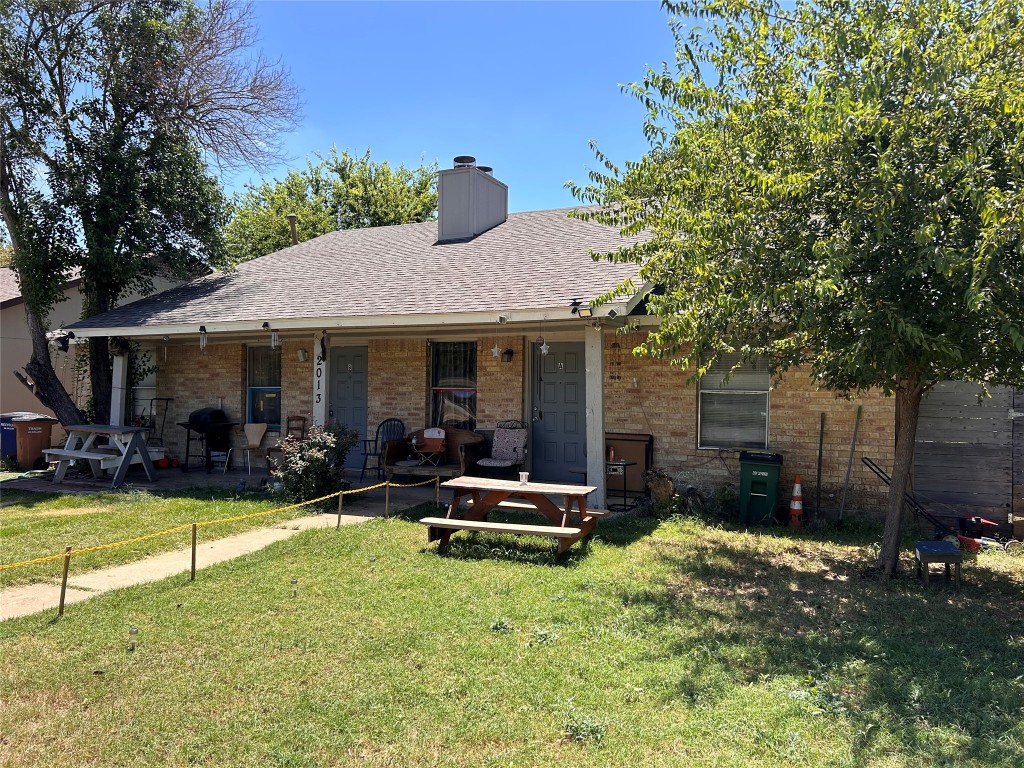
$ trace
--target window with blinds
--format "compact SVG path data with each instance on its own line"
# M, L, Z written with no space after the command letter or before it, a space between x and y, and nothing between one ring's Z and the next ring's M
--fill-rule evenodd
M248 351L247 364L247 422L252 423L267 423L270 430L279 430L281 422L281 350L268 347L250 347Z
M698 448L731 449L735 448L768 449L768 440L770 375L766 361L760 359L748 362L733 372L727 384L723 379L743 357L738 354L722 354L700 381L698 401Z
M431 426L449 426L472 430L476 427L477 371L477 342L433 342L432 347L431 372Z

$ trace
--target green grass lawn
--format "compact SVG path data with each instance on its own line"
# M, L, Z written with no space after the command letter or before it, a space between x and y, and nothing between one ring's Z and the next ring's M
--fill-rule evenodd
M282 498L253 493L235 501L231 489L205 489L155 494L143 491L114 491L96 494L55 494L4 490L0 507L0 563L12 563L61 552L69 545L77 549L120 541L191 523L249 514L288 505ZM118 548L72 556L72 566L75 573L137 560L150 554L190 546L190 530ZM217 538L312 513L310 508L299 509L233 523L201 528L198 535L203 539ZM61 578L62 562L57 560L41 564L0 571L0 587Z
M1015 766L1024 765L1024 559L988 555L966 564L961 595L938 578L927 588L907 577L886 584L864 577L870 539L847 534L840 544L808 534L730 532L691 521L604 521L597 540L556 565L551 541L456 534L449 555L437 556L421 525L397 518L342 528L310 530L245 558L205 569L193 585L184 577L97 596L52 623L52 613L0 623L0 763L7 765L190 766ZM139 626L137 650L126 651L127 628Z

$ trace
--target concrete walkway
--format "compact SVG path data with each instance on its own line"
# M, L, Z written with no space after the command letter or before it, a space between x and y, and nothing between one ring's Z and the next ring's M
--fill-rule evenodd
M119 566L69 576L65 605L79 602L111 590L159 580L189 571L191 564L190 549L183 549L164 553ZM339 518L338 514L328 513L289 520L275 525L204 542L197 546L197 569L252 553L310 528L335 527ZM28 615L46 610L56 611L59 605L60 582L17 586L0 590L0 621ZM390 514L434 498L433 487L426 489L392 489ZM341 515L341 525L347 525L362 522L384 514L384 499L367 499L358 505L359 515Z

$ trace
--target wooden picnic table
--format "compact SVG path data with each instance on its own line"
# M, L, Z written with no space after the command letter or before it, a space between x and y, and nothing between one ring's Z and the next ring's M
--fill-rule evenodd
M44 453L49 461L59 461L53 481L56 485L63 482L67 470L72 460L86 460L95 478L103 478L106 470L114 469L111 487L117 487L123 483L129 466L134 463L141 463L149 481L156 481L156 473L145 444L145 435L149 430L143 427L112 425L87 424L66 426L67 439L63 449L45 449ZM97 440L102 437L108 438L108 445L96 445Z
M453 498L445 518L428 517L421 520L428 528L428 542L439 541L439 550L447 549L453 530L483 531L554 537L558 539L558 553L562 554L575 542L587 536L593 531L598 518L607 515L607 510L587 510L586 496L596 490L594 486L518 481L464 476L445 481L441 486L453 490ZM489 513L498 508L540 513L550 521L547 525L487 522L486 518ZM470 506L464 516L459 517L459 504L467 495ZM561 497L563 501L561 507L551 500L550 496Z

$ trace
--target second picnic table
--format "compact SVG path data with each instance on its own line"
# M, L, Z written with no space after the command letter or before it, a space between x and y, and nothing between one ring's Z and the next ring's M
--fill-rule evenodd
M61 483L71 462L75 460L84 460L88 462L95 478L102 478L105 470L114 469L112 487L116 487L123 483L130 464L141 463L148 479L156 481L156 474L145 444L146 428L115 425L86 424L66 426L67 440L63 449L48 449L44 451L48 460L58 462L53 482L57 484ZM108 445L96 446L98 438L108 438Z
M587 536L593 531L598 518L607 515L607 511L587 510L586 496L596 490L594 486L532 482L473 477L463 475L444 482L441 487L453 490L453 498L445 518L435 517L422 518L421 522L428 526L428 541L439 541L439 550L446 550L453 530L483 531L555 537L558 541L558 553L562 554L575 542ZM496 508L535 512L545 515L550 524L544 525L488 522L485 518ZM468 496L471 505L463 517L459 517L460 502ZM552 496L564 499L561 506L550 500Z

